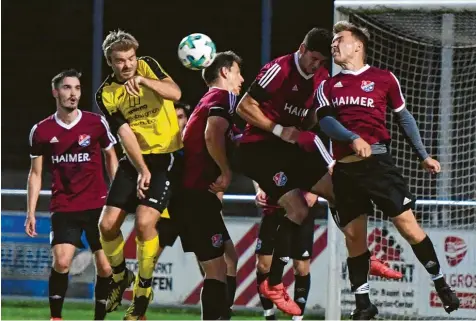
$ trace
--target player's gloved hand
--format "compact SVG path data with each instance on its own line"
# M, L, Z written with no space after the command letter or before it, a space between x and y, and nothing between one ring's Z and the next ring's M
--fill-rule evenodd
M25 222L25 231L28 236L33 237L37 236L36 227L36 217L35 219L34 215L28 215Z
M259 207L264 207L268 205L267 202L268 198L266 194L263 190L259 189L255 197L255 204Z
M355 139L354 139L351 145L352 148L357 155L364 158L371 156L371 146L363 139L359 137Z
M427 157L422 163L422 167L427 171L433 174L439 173L441 171L441 167L440 163L436 160L430 157Z
M225 171L227 172L222 172L220 176L216 179L216 181L209 186L209 191L213 193L225 192L229 185L230 185L232 176L232 172L230 171Z
M137 184L137 195L139 199L145 199L146 196L145 193L149 188L151 178L151 174L149 170L148 169L144 169L138 173Z
M139 86L141 83L143 78L140 76L135 76L126 81L124 85L127 92L129 94L133 96L139 96L140 94L140 86Z

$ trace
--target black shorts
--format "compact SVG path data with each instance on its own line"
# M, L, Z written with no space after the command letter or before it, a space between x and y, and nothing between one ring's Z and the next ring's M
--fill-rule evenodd
M164 248L168 246L173 246L180 233L176 215L173 215L179 210L180 200L180 194L179 190L174 189L167 209L169 214L170 218L162 218L157 222L156 226L159 236L159 241L160 247Z
M263 215L260 226L255 252L258 255L272 255L274 250L275 236L277 232L277 229L284 217L285 213L284 209L276 209L274 213ZM293 236L291 258L297 260L306 260L311 259L312 255L314 235L314 219L312 215L308 215L301 225L297 233Z
M83 231L85 232L86 238L93 253L101 249L100 237L98 225L99 220L102 210L102 208L88 210L75 212L53 212L51 218L51 222L50 243L52 247L58 244L71 244L79 248L85 248L81 238Z
M149 188L146 192L146 198L141 200L137 197L137 181L138 173L126 156L119 161L119 166L112 184L107 198L106 205L120 208L128 213L135 213L136 209L138 205L144 205L155 209L161 212L168 206L169 199L171 195L171 186L169 174L173 167L174 161L174 156L170 153L165 154L156 154L144 155L144 159L151 173L151 179Z
M258 183L261 189L272 199L277 200L283 195L289 191L299 188L305 191L310 191L311 187L317 183L328 171L328 165L333 162L332 157L325 151L325 158L320 152L307 152L301 149L298 145L287 143L281 140L275 140L240 144L234 160L234 166L237 170Z
M194 252L200 262L206 261L220 257L224 254L224 243L230 239L228 231L225 225L221 214L222 204L220 200L213 194L207 191L187 190L183 190L180 199L180 208L171 214L178 225L179 231L184 252Z
M361 161L350 163L341 163L337 162L332 175L335 198L336 209L339 214L334 219L339 227L344 227L350 222L363 214L372 214L374 210L372 202L388 217L395 217L414 206L414 197L409 191L407 184L400 170L396 166L391 155L387 153L373 155L367 159Z

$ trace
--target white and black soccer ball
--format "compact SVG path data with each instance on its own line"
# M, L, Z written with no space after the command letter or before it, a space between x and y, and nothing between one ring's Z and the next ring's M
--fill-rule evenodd
M178 56L182 64L187 68L193 70L201 70L211 65L214 60L216 56L216 48L214 43L211 38L204 34L198 33L194 33L183 38L179 45L178 50Z

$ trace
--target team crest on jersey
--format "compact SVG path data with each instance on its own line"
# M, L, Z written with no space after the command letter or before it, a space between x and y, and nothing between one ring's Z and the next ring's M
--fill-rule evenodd
M78 139L78 143L81 147L85 147L90 145L91 141L91 139L90 135L82 134L84 135L80 135Z
M277 186L281 187L285 185L287 182L287 176L283 173L285 172L279 172L274 175L273 180Z
M370 92L374 90L375 84L374 82L370 81L363 80L361 86L362 90L364 90L366 92Z
M223 238L222 234L216 234L212 236L211 239L213 247L218 248L220 248L223 244Z

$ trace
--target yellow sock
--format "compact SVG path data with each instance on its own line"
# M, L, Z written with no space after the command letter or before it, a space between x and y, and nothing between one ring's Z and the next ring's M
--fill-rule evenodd
M125 269L125 261L123 251L124 245L125 243L123 237L122 232L120 232L119 236L115 239L111 241L105 241L101 236L100 240L104 251L113 270L113 278L115 282L118 282L124 278L125 270L120 268L121 272L117 272L118 268L123 264Z
M159 246L159 239L157 235L153 239L143 242L136 239L137 247L137 257L139 265L139 276L137 280L134 288L136 296L149 296L152 289L151 286L152 277L154 270L156 262L156 257ZM137 281L145 282L150 285L146 287L140 287Z

